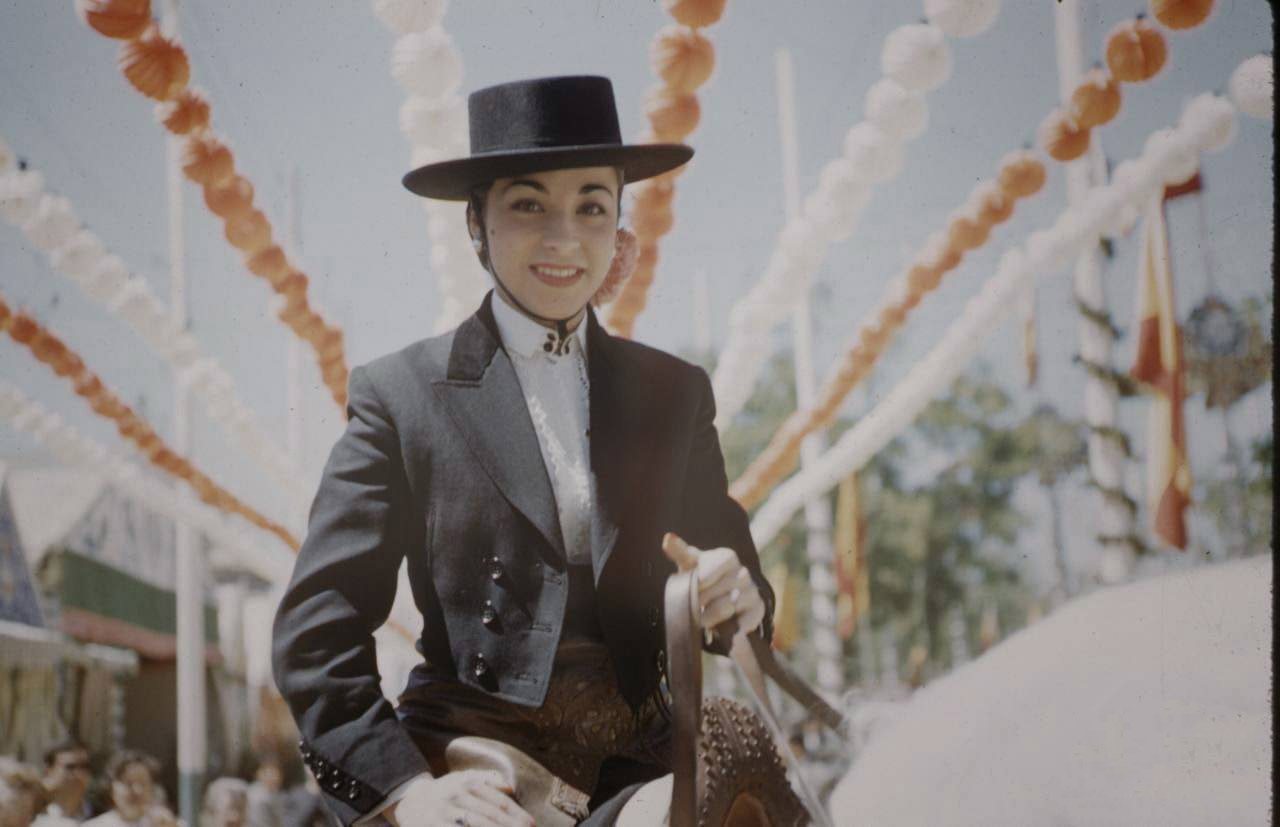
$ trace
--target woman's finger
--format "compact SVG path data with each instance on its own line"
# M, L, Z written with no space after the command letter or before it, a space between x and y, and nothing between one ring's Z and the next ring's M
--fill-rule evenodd
M681 571L688 571L698 566L698 554L681 538L673 532L669 532L664 535L662 546L663 552L677 567Z
M476 795L471 793L464 793L453 800L457 808L464 814L462 817L468 827L518 827L527 827L522 823L513 821L511 817L504 814L499 808Z
M484 785L474 791L475 795L484 799L496 807L509 819L511 824L521 827L533 827L534 821L526 811L518 805L511 795L498 787L488 785Z
M726 594L707 604L703 609L701 617L701 623L704 628L711 629L719 625L736 614L736 609L730 595Z

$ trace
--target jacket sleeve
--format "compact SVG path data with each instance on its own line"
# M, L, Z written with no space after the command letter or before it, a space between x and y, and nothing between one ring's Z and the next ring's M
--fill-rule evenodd
M329 809L347 826L374 809L399 785L429 768L380 689L373 633L388 618L396 591L398 567L413 536L407 507L407 485L394 426L363 367L355 369L350 378L347 428L330 453L310 514L307 534L275 618L273 630L273 670L277 686L290 707L301 734L303 759L316 776Z
M728 547L734 550L742 563L749 571L765 603L765 612L761 630L766 641L771 641L775 596L762 571L757 550L751 536L746 512L728 493L728 481L715 422L715 404L710 377L699 367L696 372L698 400L694 436L686 474L681 537L698 548ZM706 648L720 654L727 653L731 642L718 637Z

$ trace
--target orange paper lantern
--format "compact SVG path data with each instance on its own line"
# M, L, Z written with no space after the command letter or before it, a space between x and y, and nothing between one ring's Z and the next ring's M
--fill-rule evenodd
M897 328L905 321L906 311L900 304L892 304L881 309L878 315L878 322L881 327L887 330L892 330Z
M1042 123L1039 129L1039 143L1053 159L1064 162L1073 160L1082 156L1088 148L1090 139L1090 130L1077 125L1064 110L1059 108L1050 113Z
M1018 150L1007 155L1002 160L997 180L999 186L1005 196L1013 200L1035 194L1044 184L1046 175L1043 163L1029 150Z
M989 233L987 225L981 223L971 216L961 213L953 216L950 220L948 226L948 241L951 247L961 251L966 251L978 248L987 240Z
M56 374L61 377L74 379L84 375L86 370L83 360L75 353L69 350L64 350L60 357L53 362L52 366Z
M1213 6L1212 0L1150 0L1150 9L1155 19L1168 28L1174 30L1182 30L1195 27L1205 21L1211 13Z
M651 61L655 72L668 88L680 93L693 93L708 80L714 68L715 58L714 48L708 39L693 29L677 26L670 26L660 31L651 47Z
M230 219L225 222L225 235L229 243L247 254L253 255L271 245L271 228L266 218L259 210L254 209L242 216Z
M670 16L683 25L695 28L703 27L713 24L719 20L723 12L727 0L663 0L663 8Z
M668 206L658 205L648 209L633 211L631 220L632 228L638 237L645 239L656 239L662 237L670 231L674 222L673 210Z
M180 94L175 100L157 105L157 116L166 129L175 134L185 134L206 129L210 121L210 108L208 103L197 93L189 89Z
M208 185L204 187L204 201L211 212L225 220L244 216L252 210L254 190L252 184L241 175L232 175L228 180L216 185Z
M40 325L24 311L20 311L14 314L8 328L9 335L17 342L25 345L31 342L40 331Z
M151 22L150 7L150 0L75 0L76 11L84 22L100 34L109 38L130 40L141 35Z
M668 181L660 181L653 178L636 185L633 206L635 212L657 208L671 207L674 195L674 185Z
M255 274L267 280L274 286L282 283L290 271L289 264L281 248L274 244L250 256L246 256L245 262L248 269Z
M66 351L66 345L54 335L46 330L39 330L28 345L36 359L46 364L51 364L62 356Z
M1155 76L1164 65L1167 55L1167 49L1163 35L1140 17L1133 20L1120 23L1112 30L1106 42L1105 59L1111 74L1116 80L1123 82L1144 82Z
M697 127L700 116L700 106L696 95L675 92L664 87L650 93L645 103L645 111L653 131L658 140L666 142L680 142Z
M7 330L9 323L12 321L13 315L12 311L4 300L0 297L0 330Z
M84 372L75 377L73 384L73 388L75 393L80 396L89 399L97 397L105 390L98 376L88 372Z
M151 26L139 37L121 44L118 61L120 68L132 86L143 95L158 101L166 101L176 99L186 87L189 79L190 69L186 54L181 46L160 34L157 28Z
M183 148L183 172L191 180L206 187L218 187L230 182L235 173L234 159L230 150L216 137L201 135L188 137Z
M292 270L281 283L277 291L285 295L289 303L299 302L305 306L306 302L305 294L308 286L308 277L300 271Z
M1069 111L1070 117L1078 126L1088 129L1107 123L1118 113L1121 103L1121 96L1119 85L1114 78L1100 68L1095 67L1088 72L1072 94Z
M909 293L916 294L921 294L936 287L940 280L941 273L923 264L918 263L911 266L908 271L906 277Z
M1006 197L998 185L993 182L985 182L975 189L976 216L978 220L990 227L1005 221L1011 216L1014 208L1014 202L1012 198Z

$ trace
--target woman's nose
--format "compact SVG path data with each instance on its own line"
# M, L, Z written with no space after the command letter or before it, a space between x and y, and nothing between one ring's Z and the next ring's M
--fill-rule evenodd
M574 251L582 244L574 232L570 219L563 217L559 217L548 222L543 238L543 245L549 250L557 254L563 254Z

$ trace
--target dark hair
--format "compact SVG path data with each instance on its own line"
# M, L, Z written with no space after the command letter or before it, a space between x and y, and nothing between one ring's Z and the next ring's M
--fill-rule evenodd
M88 753L89 751L85 745L73 739L66 739L48 748L43 755L44 765L46 769L51 769L59 754L67 752L82 751Z
M148 772L153 782L158 781L161 769L159 762L149 754L138 750L126 749L112 755L106 765L105 772L107 778L113 781L121 779L129 766L135 764L141 764Z

